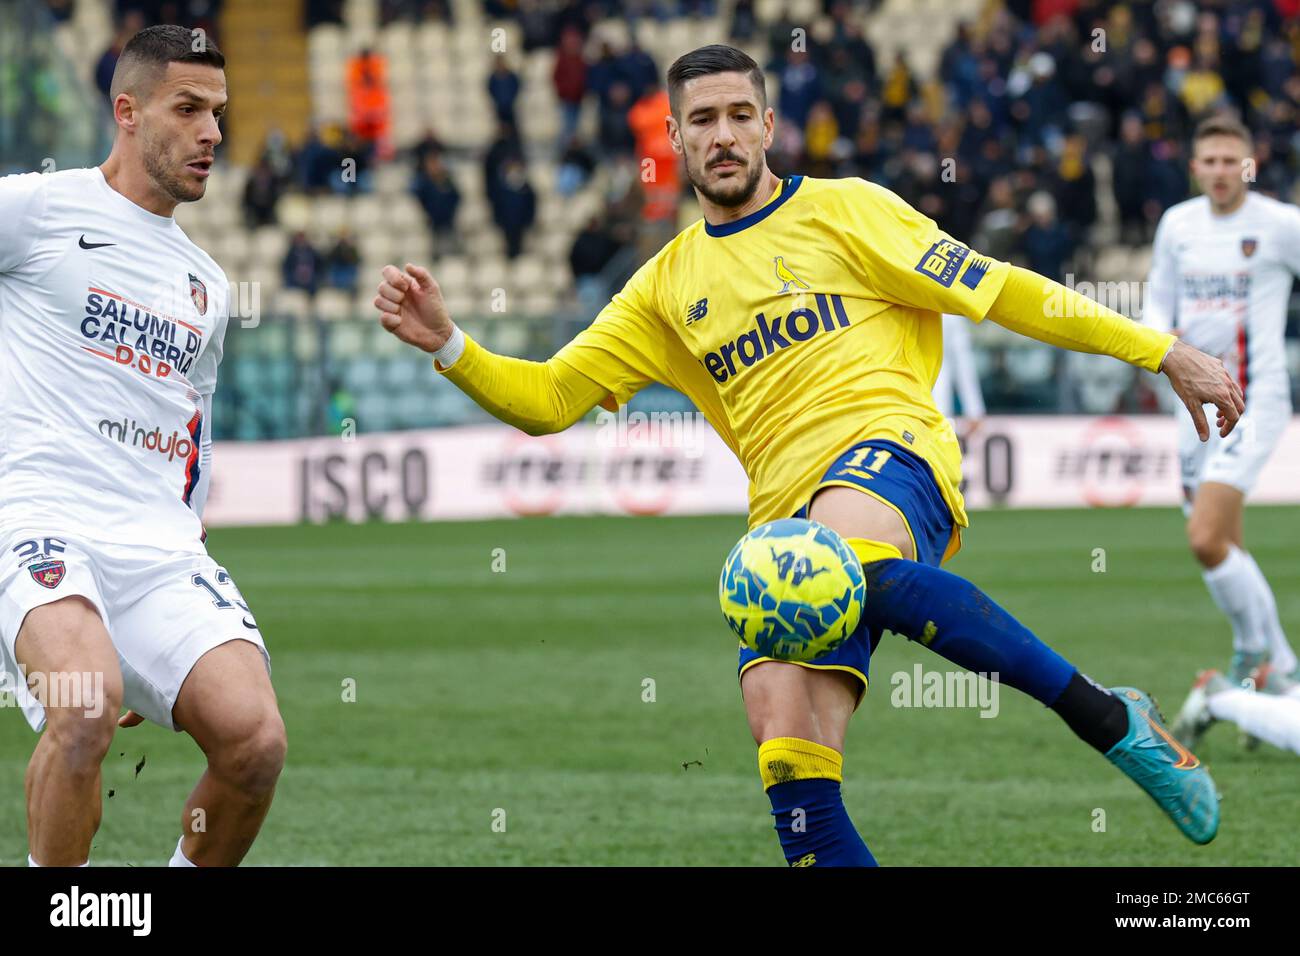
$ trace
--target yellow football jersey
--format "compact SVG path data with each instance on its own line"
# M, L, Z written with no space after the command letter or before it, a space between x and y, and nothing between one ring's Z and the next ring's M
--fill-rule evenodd
M958 486L961 464L957 439L930 394L942 361L942 311L981 321L996 298L1011 267L971 252L886 188L856 178L835 180L789 177L764 207L733 223L713 227L702 220L686 228L638 271L593 322L556 356L606 389L620 404L653 380L686 393L738 456L750 480L750 527L793 514L806 504L829 465L853 444L869 439L890 439L927 460L958 527L968 524Z

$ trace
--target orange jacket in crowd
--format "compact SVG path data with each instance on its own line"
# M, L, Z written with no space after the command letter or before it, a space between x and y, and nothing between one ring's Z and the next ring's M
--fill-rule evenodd
M681 189L678 165L680 160L673 151L666 129L665 118L671 112L667 90L660 89L646 94L633 105L628 114L628 122L636 140L636 156L642 171L641 177L645 193L645 203L642 209L642 218L652 221L675 219ZM646 164L647 159L653 160L653 164Z
M387 65L384 56L364 51L348 60L346 82L349 107L349 128L358 138L369 143L377 142L382 144L388 142L391 119L391 110L389 92L387 85Z

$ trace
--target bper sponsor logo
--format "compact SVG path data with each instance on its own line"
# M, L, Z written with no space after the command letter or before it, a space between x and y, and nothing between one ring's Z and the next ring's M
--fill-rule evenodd
M100 434L118 442L161 454L170 462L178 458L185 462L194 451L194 446L188 434L176 431L164 437L159 427L150 430L133 420L125 418L119 421L104 419L99 422L98 427Z

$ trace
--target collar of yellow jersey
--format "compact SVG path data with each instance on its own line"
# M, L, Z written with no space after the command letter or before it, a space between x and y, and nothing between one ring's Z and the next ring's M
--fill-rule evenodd
M718 225L705 223L705 232L712 237L724 237L733 235L762 221L772 214L791 197L795 194L803 180L803 175L794 175L783 178L780 185L768 203L752 213L735 221Z

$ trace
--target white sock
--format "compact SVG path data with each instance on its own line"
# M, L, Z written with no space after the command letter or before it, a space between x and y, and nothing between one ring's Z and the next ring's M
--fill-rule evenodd
M1247 558L1244 552L1234 545L1229 545L1227 557L1218 565L1203 572L1203 578L1213 600L1229 620L1233 631L1233 650L1249 653L1261 653L1270 649L1264 602L1261 596L1258 582L1264 581L1257 568Z
M195 864L185 857L182 851L182 845L184 837L182 836L178 841L176 849L168 864L169 867L183 867L197 868Z
M1208 709L1215 718L1233 722L1252 735L1273 745L1300 754L1300 701L1292 697L1262 694L1239 688L1231 688L1214 695L1208 700Z
M36 862L30 853L29 854L27 860L29 867L41 868L41 864ZM77 868L89 867L89 863L88 859L85 863L79 864Z
M1251 554L1243 551L1242 553L1252 569L1257 582L1256 586L1263 602L1264 618L1271 656L1271 663L1274 669L1283 674L1290 674L1297 668L1297 657L1286 637L1281 624L1273 592L1257 563Z

